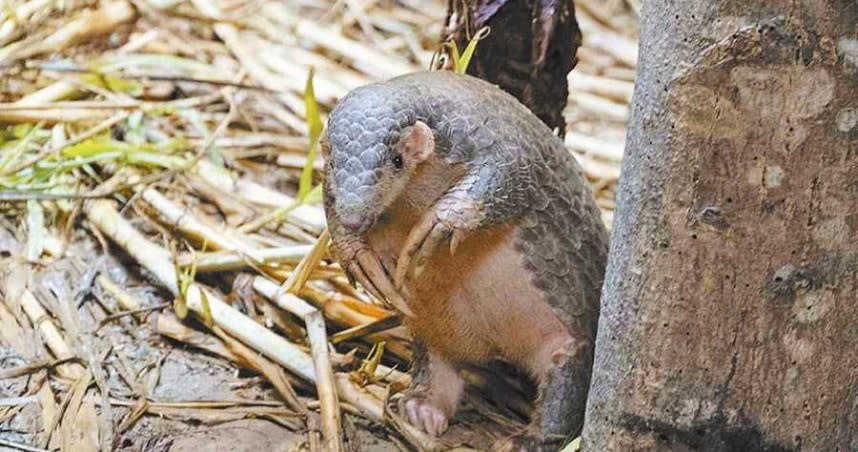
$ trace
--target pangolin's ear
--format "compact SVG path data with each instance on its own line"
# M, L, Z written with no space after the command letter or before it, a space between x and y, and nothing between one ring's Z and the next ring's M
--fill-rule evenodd
M423 121L417 121L414 125L408 128L401 140L401 151L404 155L406 159L412 161L415 165L421 163L429 158L435 152L435 141L433 132Z

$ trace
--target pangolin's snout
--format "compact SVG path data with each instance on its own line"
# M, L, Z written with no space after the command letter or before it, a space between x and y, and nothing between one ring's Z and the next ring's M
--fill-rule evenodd
M365 232L372 226L373 216L371 210L371 202L367 202L370 198L367 193L363 193L368 190L363 187L356 187L347 185L348 191L341 191L335 202L337 217L337 221L345 228L354 233L359 234Z
M378 181L375 171L356 168L352 164L355 159L350 159L345 166L346 170L335 172L333 191L335 195L334 204L338 222L352 233L363 233L372 227L379 202L377 190Z

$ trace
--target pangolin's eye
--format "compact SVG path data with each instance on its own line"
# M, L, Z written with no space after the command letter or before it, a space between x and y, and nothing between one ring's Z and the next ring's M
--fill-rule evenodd
M393 158L392 162L396 169L402 169L403 165L403 160L402 155L398 154L393 157Z

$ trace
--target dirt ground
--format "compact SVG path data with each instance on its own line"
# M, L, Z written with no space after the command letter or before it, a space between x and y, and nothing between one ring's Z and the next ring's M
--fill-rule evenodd
M112 403L112 425L121 426L111 450L127 452L173 451L299 451L307 448L306 427L296 417L282 413L270 416L261 416L241 411L241 406L279 407L278 396L267 382L254 373L238 369L228 361L162 336L129 315L110 320L108 312L119 311L116 302L93 281L103 271L148 307L161 307L152 314L169 309L171 298L165 291L157 289L122 250L112 246L102 249L94 237L81 233L63 258L46 267L32 267L20 262L21 243L5 224L0 230L0 266L6 270L5 286L15 285L10 275L25 275L41 300L75 300L77 309L69 314L79 329L76 339L83 350L109 352L109 356L101 365L106 371L106 383ZM44 412L38 395L28 394L38 380L46 377L44 371L30 375L0 380L0 439L20 444L39 444L43 439ZM491 419L498 416L477 391L473 390L445 436L445 444L488 450L493 441L512 431L509 418L498 424ZM358 416L346 414L343 424L349 447L355 451L394 451L411 449L387 429ZM23 356L12 346L0 346L0 369L15 369L50 355L31 330L16 341L27 356ZM137 402L144 398L154 404L180 405L174 408L152 409L125 429L121 428ZM187 406L194 403L234 404L235 410ZM100 406L100 399L91 392L82 405ZM55 385L54 393L63 392L63 385ZM20 450L0 445L0 451ZM51 444L59 440L57 432Z

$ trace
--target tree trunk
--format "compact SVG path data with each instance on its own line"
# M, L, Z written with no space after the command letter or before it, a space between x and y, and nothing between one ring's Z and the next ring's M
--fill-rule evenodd
M553 130L557 130L560 137L565 135L565 119L562 113L568 102L568 74L575 65L577 50L581 43L581 34L576 20L572 0L448 0L448 14L446 22L445 39L455 41L459 49L463 51L472 37L485 25L491 28L489 35L479 43L468 70L469 74L486 80L497 85L517 98Z
M602 302L594 370L584 433L584 451L858 451L858 128L858 4L854 0L756 1L688 1L648 0L642 16L641 60Z

